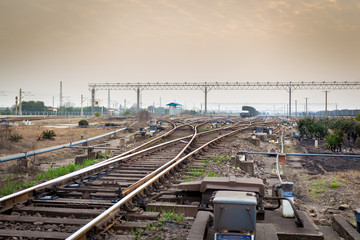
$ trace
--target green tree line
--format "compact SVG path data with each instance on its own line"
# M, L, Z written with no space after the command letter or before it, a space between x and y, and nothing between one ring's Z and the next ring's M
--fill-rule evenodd
M360 113L354 118L345 118L323 119L319 119L309 118L301 119L297 121L297 128L299 131L301 137L305 137L312 139L325 139L326 145L324 146L328 148L334 152L338 152L342 150L342 146L345 145L352 149L355 145L360 136Z

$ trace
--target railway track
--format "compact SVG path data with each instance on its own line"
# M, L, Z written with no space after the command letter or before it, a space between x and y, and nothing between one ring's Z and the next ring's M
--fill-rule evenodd
M0 239L13 239L12 237L27 239L86 239L86 235L90 231L95 234L105 227L98 227L102 225L105 226L118 215L118 208L113 212L112 207L120 204L122 207L124 199L132 199L132 195L136 196L135 192L140 191L142 195L149 190L142 186L146 184L151 185L150 189L159 185L159 177L156 181L150 180L164 171L170 172L169 166L174 165L179 160L184 161L185 155L194 155L199 145L210 144L209 140L219 136L219 133L230 132L231 128L218 129L203 132L198 134L196 128L189 125L183 125L174 129L150 142L115 157L89 167L67 175L44 183L29 189L4 197L0 199ZM101 219L95 224L91 223L96 219ZM87 226L85 231L80 226ZM159 141L165 141L165 142L158 144ZM196 143L192 142L196 138Z

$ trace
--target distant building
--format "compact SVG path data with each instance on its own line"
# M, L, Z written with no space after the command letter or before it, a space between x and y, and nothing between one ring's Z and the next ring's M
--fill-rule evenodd
M169 115L172 116L179 114L182 112L182 105L178 103L177 103L172 102L166 105L169 106Z
M50 113L51 111L54 115L58 115L57 114L58 109L56 108L49 108L47 109Z

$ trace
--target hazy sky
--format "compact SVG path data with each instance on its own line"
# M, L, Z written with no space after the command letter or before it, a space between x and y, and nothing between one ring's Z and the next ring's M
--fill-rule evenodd
M20 87L28 94L23 100L41 100L50 106L54 95L56 107L59 103L59 82L63 81L63 94L66 100L79 106L81 93L89 99L88 83L108 82L183 82L242 81L246 82L289 81L360 81L360 2L356 0L337 1L333 0L276 1L250 0L67 0L0 0L0 107L12 105ZM285 91L214 91L209 92L209 102L265 102L286 103L289 97ZM204 99L202 91L142 91L143 106L151 104L159 105L160 97L163 105L174 100L189 107L200 106ZM330 103L338 103L340 108L349 107L360 107L360 90L350 91L331 91L328 98ZM303 103L305 97L309 97L309 102L324 103L324 94L320 91L294 91L293 99ZM125 97L131 106L137 101L135 91L112 91L112 104L122 104ZM97 98L102 98L107 106L107 91L97 91Z

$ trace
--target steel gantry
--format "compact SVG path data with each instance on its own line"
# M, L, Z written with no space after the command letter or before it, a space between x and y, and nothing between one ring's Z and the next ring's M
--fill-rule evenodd
M360 89L360 82L324 82L311 82L187 82L177 83L169 82L139 83L90 83L88 86L91 92L92 101L92 109L94 108L95 98L95 90L135 90L137 93L137 109L139 112L140 106L140 92L144 90L200 90L204 92L205 96L205 115L207 112L207 95L210 90L286 90L289 94L289 115L291 118L291 96L293 91L298 90L349 90Z

